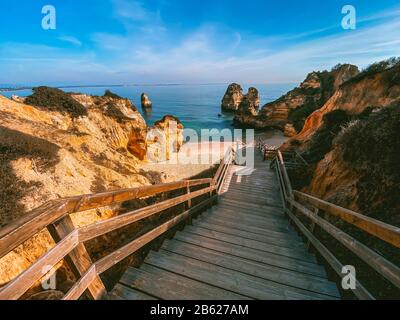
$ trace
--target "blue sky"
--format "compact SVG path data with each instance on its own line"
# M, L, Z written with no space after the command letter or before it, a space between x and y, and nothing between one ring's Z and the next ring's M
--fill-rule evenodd
M398 0L331 0L327 1L305 0L261 0L257 1L217 0L190 1L186 0L18 0L2 0L3 15L0 21L0 83L65 85L74 84L222 83L234 81L244 83L299 82L312 70L328 69L337 63L353 63L363 67L375 61L400 54L400 5ZM357 30L345 30L341 27L342 7L351 4L357 9ZM52 4L57 10L57 30L42 30L42 6Z

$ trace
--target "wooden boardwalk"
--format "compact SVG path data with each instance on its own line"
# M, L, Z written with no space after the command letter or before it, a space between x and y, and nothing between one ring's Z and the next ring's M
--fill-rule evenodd
M255 169L250 176L235 175L238 167L232 165L217 205L202 214L192 225L177 233L173 239L165 241L160 250L151 252L140 268L129 267L112 292L111 296L116 299L130 299L134 300L149 299L198 299L203 300L232 299L339 299L340 295L335 283L328 281L324 268L318 264L315 257L307 251L304 242L292 228L284 214L276 176L267 163L258 157L255 164Z

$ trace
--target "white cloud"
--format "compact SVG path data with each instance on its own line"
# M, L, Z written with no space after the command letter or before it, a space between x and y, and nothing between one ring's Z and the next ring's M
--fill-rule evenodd
M82 46L82 42L80 40L73 36L64 35L57 38L62 41L67 42L74 45L79 47Z

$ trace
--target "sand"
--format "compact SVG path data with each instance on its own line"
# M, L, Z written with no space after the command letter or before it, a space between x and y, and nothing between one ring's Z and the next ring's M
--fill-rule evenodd
M140 170L153 172L162 176L162 182L169 182L182 180L190 178L200 174L214 166L219 164L220 160L226 153L229 147L236 147L236 144L232 142L203 142L199 143L187 143L183 145L179 153L180 154L174 154L169 161L156 163L152 162L142 163ZM280 130L271 130L255 134L255 142L260 138L268 144L272 146L280 146L288 140ZM248 146L254 146L253 142Z

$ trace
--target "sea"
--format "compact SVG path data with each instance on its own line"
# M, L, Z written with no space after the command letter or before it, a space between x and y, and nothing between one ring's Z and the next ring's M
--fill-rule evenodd
M166 115L173 115L179 118L185 128L190 128L196 130L200 135L201 129L233 129L232 125L233 113L223 113L221 110L221 101L229 84L206 84L204 85L158 85L134 86L74 87L62 88L62 90L69 92L76 92L93 95L103 95L107 89L120 96L131 100L144 117L148 125L152 125ZM296 86L296 84L289 83L287 84L254 84L242 85L245 93L250 86L256 87L259 90L261 98L261 106L268 102L275 100ZM146 93L153 102L153 106L152 111L148 112L142 110L140 101L142 93ZM32 90L1 91L0 94L10 97L14 94L21 96L27 96L31 94Z

